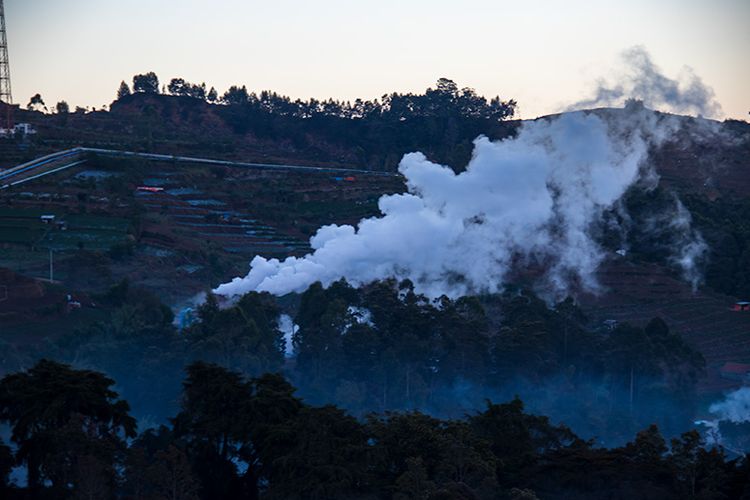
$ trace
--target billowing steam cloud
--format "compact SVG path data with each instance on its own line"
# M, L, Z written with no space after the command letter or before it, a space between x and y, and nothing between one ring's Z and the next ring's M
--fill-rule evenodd
M720 117L722 113L721 106L715 99L713 90L709 87L689 68L685 68L676 80L664 75L652 60L650 54L641 46L635 46L621 53L622 70L616 72L615 82L600 79L593 97L574 104L568 109L584 109L603 106L621 106L629 99L641 100L646 107L682 114L693 114L708 117Z
M326 286L342 277L355 286L385 278L410 279L418 291L434 298L443 294L453 297L480 292L498 292L513 269L530 265L545 270L535 283L546 296L560 297L574 288L597 291L595 273L605 254L592 237L591 230L601 217L639 178L652 176L644 167L649 145L670 135L671 121L641 109L608 121L593 114L571 113L551 121L541 120L524 124L515 138L494 142L480 136L475 142L473 157L465 171L457 175L451 168L428 161L421 153L406 154L399 165L409 193L383 196L378 203L382 216L362 220L357 227L332 225L321 227L311 239L312 253L300 258L290 257L283 261L255 256L248 275L217 287L216 292L231 297L251 291L265 291L278 295L303 291L316 280Z

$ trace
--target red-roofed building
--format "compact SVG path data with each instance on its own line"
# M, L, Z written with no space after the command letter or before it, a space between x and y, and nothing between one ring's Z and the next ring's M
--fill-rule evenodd
M746 382L750 382L750 364L746 364L733 362L726 362L719 370L722 378Z

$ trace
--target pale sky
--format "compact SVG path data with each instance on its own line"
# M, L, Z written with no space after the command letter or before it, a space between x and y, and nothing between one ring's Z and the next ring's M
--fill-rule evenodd
M133 74L154 71L165 85L173 76L216 87L221 95L232 84L246 84L251 92L266 89L299 98L373 99L391 91L420 92L444 76L486 95L517 99L523 119L554 112L589 95L597 78L609 76L620 52L635 45L643 45L666 75L675 78L684 66L689 66L713 89L726 117L748 119L750 108L750 0L452 0L315 0L201 0L5 0L14 101L25 106L31 96L39 91L49 107L63 98L72 106L100 106L111 103L121 80L131 82Z

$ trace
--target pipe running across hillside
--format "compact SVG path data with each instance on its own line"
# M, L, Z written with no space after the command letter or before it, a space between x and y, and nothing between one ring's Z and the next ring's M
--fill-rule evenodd
M152 161L163 161L215 165L242 168L251 168L271 170L293 170L311 173L315 172L322 173L326 172L391 177L400 177L400 173L360 169L332 167L324 167L232 161L159 154L92 148L77 147L72 149L50 154L0 172L0 190L8 187L42 177L84 163L85 159L62 166L58 166L57 161L86 154L117 158L134 158ZM35 171L40 168L45 169L40 172ZM27 173L34 175L22 176Z

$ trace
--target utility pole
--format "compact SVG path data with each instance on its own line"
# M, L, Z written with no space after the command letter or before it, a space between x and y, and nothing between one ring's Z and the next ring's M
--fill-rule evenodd
M4 10L3 0L0 0L0 99L5 105L6 110L4 123L2 123L3 128L10 130L13 126L12 107L13 102L11 88L10 64L9 63L8 48Z
M52 283L54 278L53 261L53 251L51 247L49 250L49 279L50 283Z

